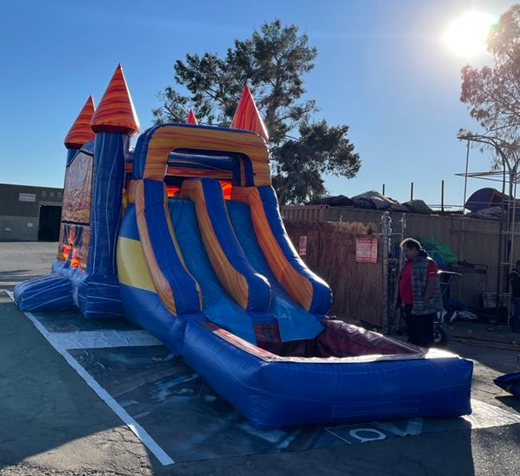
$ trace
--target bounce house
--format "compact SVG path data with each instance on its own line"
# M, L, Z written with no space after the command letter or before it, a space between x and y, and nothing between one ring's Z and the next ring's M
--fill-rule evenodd
M77 307L86 318L126 317L151 333L204 377L211 386L259 428L412 417L449 417L469 414L472 363L446 351L421 349L328 317L333 293L327 284L302 262L286 233L271 180L267 132L247 85L230 128L199 126L192 111L186 124L163 124L149 128L139 136L134 151L130 150L130 137L138 133L139 124L121 66L118 67L96 111L90 97L64 140L68 150L59 249L51 274L19 284L13 295L21 311L49 311Z

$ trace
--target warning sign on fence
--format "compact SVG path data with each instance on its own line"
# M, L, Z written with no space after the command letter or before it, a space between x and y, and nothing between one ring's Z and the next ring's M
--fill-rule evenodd
M299 243L299 255L302 256L306 256L307 244L307 236L303 235L305 236L300 236Z
M378 240L375 238L356 238L356 262L373 263L377 263L378 255Z

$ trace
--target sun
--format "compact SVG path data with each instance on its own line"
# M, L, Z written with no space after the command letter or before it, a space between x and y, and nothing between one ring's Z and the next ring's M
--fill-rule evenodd
M445 34L445 40L449 48L458 55L468 58L473 57L485 51L485 43L491 26L497 22L497 18L488 13L475 11L466 13L452 22Z

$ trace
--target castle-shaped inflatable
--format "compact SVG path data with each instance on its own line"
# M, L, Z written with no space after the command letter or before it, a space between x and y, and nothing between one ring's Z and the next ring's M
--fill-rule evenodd
M66 137L67 157L59 250L50 274L17 285L13 296L23 311L54 311L76 306L86 318L126 317L146 329L183 358L257 427L267 428L306 424L333 424L347 421L429 416L456 416L470 413L471 362L444 351L421 349L327 317L332 297L331 288L302 262L286 233L271 180L267 132L247 85L230 128L199 126L191 110L186 124L164 124L149 128L139 136L134 151L130 150L130 137L138 133L139 123L122 69L118 66L96 110L90 96Z

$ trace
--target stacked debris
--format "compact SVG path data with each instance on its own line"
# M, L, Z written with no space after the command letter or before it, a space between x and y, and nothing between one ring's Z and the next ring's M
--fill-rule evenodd
M321 198L312 200L307 203L309 205L322 205L348 207L352 207L364 209L370 209L382 211L391 211L407 213L429 214L433 213L432 209L422 200L412 200L404 203L400 203L394 199L375 191L370 191L355 196L351 198L341 195Z
M469 217L493 220L500 220L502 216L508 216L510 208L515 208L515 221L520 221L520 205L519 201L492 188L483 188L474 192L468 199L465 204L465 208L471 211Z

